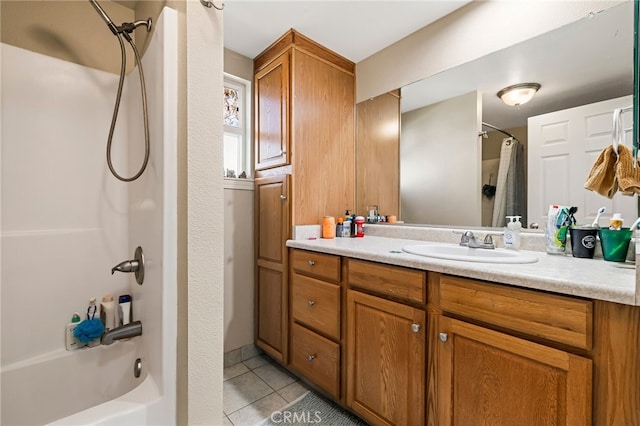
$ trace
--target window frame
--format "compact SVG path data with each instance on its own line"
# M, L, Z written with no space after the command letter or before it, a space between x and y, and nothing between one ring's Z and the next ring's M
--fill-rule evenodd
M224 74L223 86L232 88L240 91L240 100L239 111L240 127L225 125L223 130L225 134L229 134L240 135L242 139L242 153L240 162L241 166L239 170L235 170L237 176L244 171L248 178L253 178L254 174L252 158L253 158L251 134L251 123L252 117L251 113L252 89L252 82L225 72ZM223 177L226 169L223 163ZM224 101L224 91L223 93L223 103Z

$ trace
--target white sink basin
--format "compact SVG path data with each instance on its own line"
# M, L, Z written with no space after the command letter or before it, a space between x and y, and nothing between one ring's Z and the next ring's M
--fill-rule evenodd
M512 264L529 263L533 263L538 261L537 257L519 252L503 249L489 249L471 248L462 246L443 244L416 244L403 247L403 251L413 254L429 257L443 259L464 261L486 263L508 263Z

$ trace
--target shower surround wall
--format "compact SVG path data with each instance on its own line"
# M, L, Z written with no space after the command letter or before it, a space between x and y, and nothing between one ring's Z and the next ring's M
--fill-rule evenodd
M2 145L1 166L2 225L1 312L2 424L45 424L113 399L87 418L81 413L61 421L66 424L101 423L101 416L110 421L128 411L127 423L175 424L176 288L176 171L177 27L175 11L165 8L157 23L151 44L143 59L148 98L151 134L151 154L148 168L140 179L128 184L116 180L106 168L105 148L119 76L1 44ZM125 342L70 352L65 351L64 330L76 310L85 318L88 299L106 294L133 294L133 318L143 322L143 335ZM145 153L138 76L135 70L127 78L113 146L113 163L120 174L129 176L137 171ZM145 250L146 269L144 286L138 286L131 274L111 274L111 266L132 257L137 244ZM133 361L139 357L143 362L143 374L139 379L133 378Z

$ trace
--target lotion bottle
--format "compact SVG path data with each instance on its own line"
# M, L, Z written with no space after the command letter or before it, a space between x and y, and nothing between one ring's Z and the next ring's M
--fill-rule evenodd
M507 220L507 225L504 230L504 243L506 248L511 249L518 249L520 245L520 231L522 227L520 220L520 216L506 216Z
M115 303L113 299L113 296L109 294L105 294L103 297L100 308L100 319L104 326L106 331L113 329L116 325L115 318Z
M515 249L519 249L521 241L520 232L522 228L521 217L516 215L515 218L513 227L514 239L514 244L513 248Z
M74 350L80 348L84 346L74 335L75 328L80 324L80 314L76 312L73 314L71 322L67 324L66 328L65 341L66 350L69 351Z
M132 314L131 295L120 295L119 298L118 308L119 320L119 324L120 326L129 324L132 320Z

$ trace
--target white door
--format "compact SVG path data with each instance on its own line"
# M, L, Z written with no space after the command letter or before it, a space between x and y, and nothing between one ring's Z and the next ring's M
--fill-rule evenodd
M578 206L576 217L580 224L590 224L594 219L599 207L606 206L606 213L602 215L599 221L601 226L607 225L612 213L621 213L628 227L638 217L637 196L624 196L617 192L611 200L583 187L591 168L601 151L612 142L613 109L629 107L633 104L632 95L618 98L528 118L528 218L530 223L537 222L542 228L545 223L550 204ZM632 148L632 138L633 114L631 110L622 114L627 148Z

